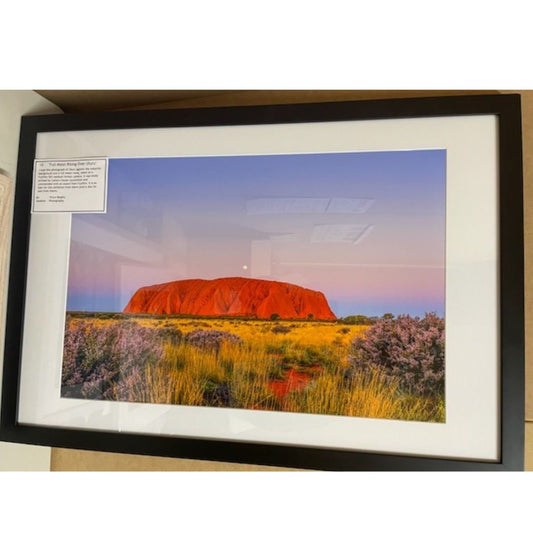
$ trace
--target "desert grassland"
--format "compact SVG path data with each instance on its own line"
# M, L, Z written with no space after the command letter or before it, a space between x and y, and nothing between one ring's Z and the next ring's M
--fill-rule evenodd
M264 344L274 343L291 344L312 347L322 344L327 345L348 346L353 337L361 334L368 326L352 325L345 325L334 322L330 322L295 320L264 320L229 318L162 318L134 317L130 319L145 327L173 327L178 329L184 334L200 329L215 329L238 335L246 343L253 343L258 342Z
M439 422L444 420L444 406L442 397L414 396L402 391L398 382L375 371L352 372L349 361L354 338L363 336L368 326L347 325L336 322L189 317L105 316L78 317L72 315L69 327L76 328L88 322L97 329L133 322L144 328L160 332L163 344L162 356L155 360L148 360L137 372L141 378L131 380L125 398L123 392L115 398L128 401L197 406L209 406L319 414ZM199 330L203 332L222 331L238 337L240 342L221 341L216 348L194 345L186 342L187 335Z

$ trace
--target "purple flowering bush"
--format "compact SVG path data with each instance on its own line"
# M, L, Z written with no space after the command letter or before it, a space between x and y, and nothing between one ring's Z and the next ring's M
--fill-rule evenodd
M445 353L444 320L433 313L427 313L423 319L402 314L396 318L389 316L384 317L368 328L364 336L356 338L352 343L353 353L350 360L353 371L369 369L377 370L388 376L398 379L402 388L408 393L420 395L436 395L444 393L444 357Z
M164 340L156 329L142 327L134 321L124 321L107 324L100 324L85 320L72 321L69 316L66 322L62 374L62 396L92 399L121 400L126 401L131 400L133 391L141 385L144 379L144 370L147 364L159 360L163 354Z
M218 352L224 343L237 344L241 344L242 340L239 336L222 330L205 330L197 329L185 335L184 340L186 343L198 348L205 350L213 350Z

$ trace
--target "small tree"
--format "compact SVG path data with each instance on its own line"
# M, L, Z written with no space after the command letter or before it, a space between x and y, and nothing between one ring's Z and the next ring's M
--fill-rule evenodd
M271 313L270 320L274 321L280 319L280 315L277 313L273 313L272 315Z

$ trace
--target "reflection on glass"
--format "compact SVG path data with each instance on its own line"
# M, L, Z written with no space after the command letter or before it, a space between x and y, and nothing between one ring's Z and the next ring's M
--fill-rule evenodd
M71 239L62 395L68 397L284 411L439 422L444 421L445 150L131 159L109 160L108 213L96 215L73 214Z

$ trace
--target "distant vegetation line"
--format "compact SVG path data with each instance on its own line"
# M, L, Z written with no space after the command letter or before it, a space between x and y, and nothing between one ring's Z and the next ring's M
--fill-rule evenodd
M181 319L185 318L192 319L218 319L233 320L266 321L266 322L279 320L293 322L334 322L349 325L372 325L382 318L394 318L393 313L385 313L382 317L361 315L351 315L339 318L336 321L317 319L310 316L306 318L282 318L278 315L274 314L268 319L264 319L251 316L221 315L217 316L207 315L185 314L167 314L135 313L111 312L89 311L82 311L68 310L67 315L78 318L122 319L137 318L146 318L163 320L168 319Z

